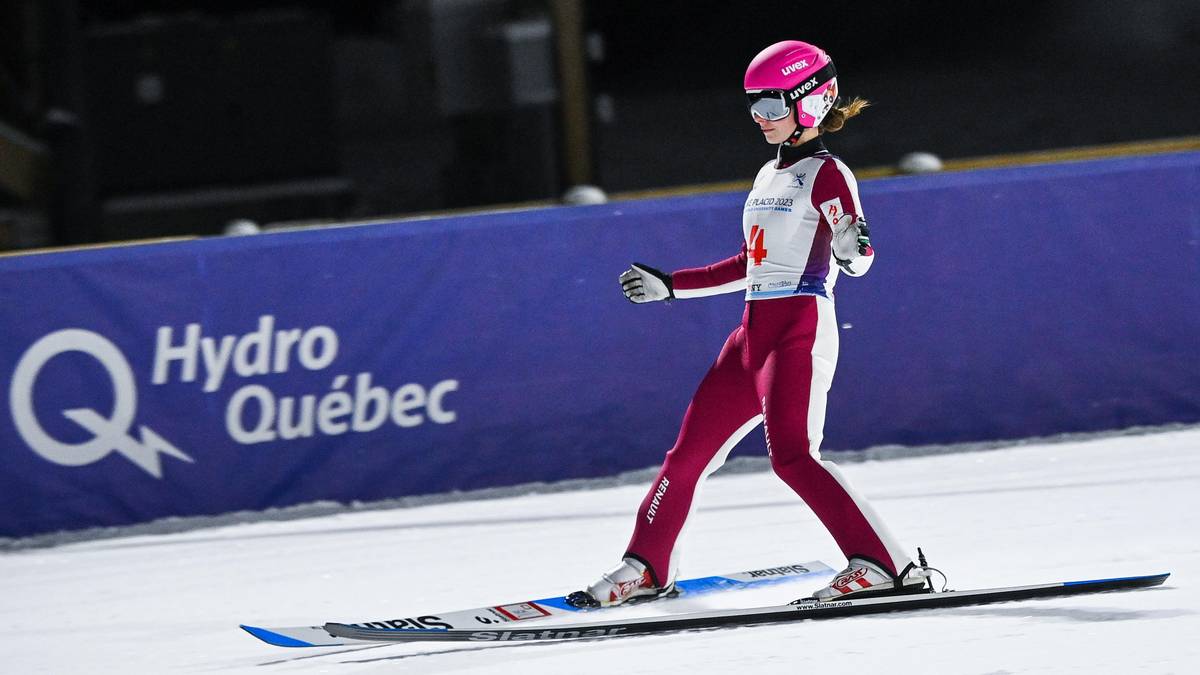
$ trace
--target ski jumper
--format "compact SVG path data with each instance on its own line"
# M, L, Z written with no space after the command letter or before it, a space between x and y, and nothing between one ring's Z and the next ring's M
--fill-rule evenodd
M829 531L845 555L869 558L896 575L911 560L867 502L852 489L836 465L820 458L826 402L838 355L838 334L832 293L840 270L859 277L870 266L874 256L864 256L843 264L832 256L833 227L843 215L862 216L855 178L840 160L826 151L819 137L797 147L781 146L779 158L762 166L745 203L743 221L745 243L740 254L706 267L676 271L672 276L675 297L690 298L743 290L747 300L741 324L733 330L689 404L676 442L639 509L636 526L625 555L643 561L660 587L676 577L680 541L704 480L724 463L731 449L762 422L772 467L778 476L802 498Z

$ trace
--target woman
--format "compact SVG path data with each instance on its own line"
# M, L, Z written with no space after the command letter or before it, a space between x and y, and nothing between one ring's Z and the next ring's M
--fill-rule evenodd
M694 507L700 484L721 465L737 442L762 422L773 470L810 506L848 557L849 567L813 595L818 601L860 594L917 593L924 589L925 569L917 567L865 500L852 489L836 466L819 458L826 401L838 354L838 338L832 291L839 272L861 277L875 260L854 177L844 164L823 147L821 133L838 129L868 104L857 98L845 107L834 107L839 92L833 62L821 49L800 41L784 41L766 48L752 60L743 79L751 114L768 143L779 145L776 158L761 167L745 205L743 223L745 242L739 255L706 267L667 273L636 263L619 277L626 297L636 303L745 291L747 302L741 325L734 330L691 401L677 439L639 510L634 533L621 563L569 600L578 606L609 606L671 593L676 573L680 535Z

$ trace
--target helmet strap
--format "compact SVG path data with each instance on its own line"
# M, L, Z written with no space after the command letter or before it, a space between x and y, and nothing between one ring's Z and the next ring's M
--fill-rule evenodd
M783 145L793 146L800 144L799 138L809 129L799 124L799 112L797 106L797 110L792 114L796 121L796 129L790 137L784 141Z

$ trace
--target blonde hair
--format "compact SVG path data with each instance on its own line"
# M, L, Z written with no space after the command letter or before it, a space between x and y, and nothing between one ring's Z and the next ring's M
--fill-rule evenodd
M844 127L846 120L859 114L866 108L872 105L870 102L859 97L856 97L847 104L831 109L819 126L820 132L836 132Z

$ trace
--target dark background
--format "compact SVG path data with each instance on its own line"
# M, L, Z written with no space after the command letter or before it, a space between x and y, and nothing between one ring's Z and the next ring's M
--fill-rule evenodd
M22 248L174 235L220 233L229 221L333 221L557 198L570 186L568 163L584 164L591 182L610 192L748 179L771 153L746 113L740 86L745 65L762 47L785 38L817 43L835 58L843 96L864 96L876 105L826 142L853 167L893 164L905 153L920 150L951 158L1196 135L1200 127L1200 3L1195 0L904 1L823 3L576 2L584 20L579 39L559 45L561 8L546 0L382 0L351 2L105 2L98 0L0 1L0 248ZM567 92L555 53L565 48L584 52L588 144L567 147L562 112Z

